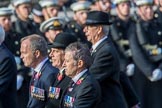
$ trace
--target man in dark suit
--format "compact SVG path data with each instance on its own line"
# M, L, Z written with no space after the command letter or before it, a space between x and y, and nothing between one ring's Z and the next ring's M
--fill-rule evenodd
M100 88L98 83L91 75L88 70L88 69L92 62L91 57L88 46L84 45L85 44L77 43L77 42L69 45L65 50L65 59L64 63L65 69L65 74L71 78L72 78L71 83L70 83L68 88L64 94L64 98L62 100L62 107L60 108L98 108L98 103L100 102L101 94Z
M5 38L5 34L4 30L0 25L0 108L17 108L16 105L16 73L17 75L16 63L14 59L14 56L12 54L3 43Z
M52 65L58 68L59 68L60 72L58 73L56 81L50 86L49 91L49 96L48 94L49 99L48 104L47 102L46 108L59 108L61 98L63 93L66 89L67 88L69 83L71 79L72 78L67 77L65 74L65 72L63 66L62 66L64 61L65 49L69 44L77 41L77 38L71 34L69 33L59 33L56 37L53 43L48 45L50 46L48 47L51 47L51 51L49 55L51 57ZM59 91L54 91L57 90Z
M52 66L48 59L47 48L47 44L44 38L38 35L34 35L27 36L21 39L21 47L20 49L21 53L21 58L23 61L25 66L30 67L33 69L33 76L30 83L30 96L27 108L44 108L47 100L48 90L52 82L55 81L57 72L58 72L58 69Z
M94 60L93 63L90 68L90 71L99 82L101 87L102 95L102 99L100 107L103 108L125 108L127 107L125 102L121 88L119 81L119 76L120 72L118 55L117 54L115 48L112 43L109 36L107 36L108 32L108 29L110 24L109 20L109 16L107 13L99 11L90 11L87 16L86 25L84 29L84 31L87 37L88 41L91 41L93 46L92 45L92 49L93 49L91 53Z

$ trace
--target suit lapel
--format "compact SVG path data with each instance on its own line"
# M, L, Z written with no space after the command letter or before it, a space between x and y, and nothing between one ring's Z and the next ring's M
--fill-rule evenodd
M109 40L108 38L106 39L99 44L93 52L92 55L93 59L96 55L96 54L100 48L102 48L105 44L109 43L110 38Z
M77 90L80 88L76 88L81 84L77 84L75 83L72 88L74 89L70 92L68 91L69 87L68 86L67 91L66 89L63 93L63 95L61 99L63 101L60 102L60 106L62 106L63 108L64 104L64 99L65 97L63 96L68 95L73 97L75 94L76 92L77 94ZM84 78L83 82L85 80L89 73L89 72L86 71L81 77L85 77ZM80 79L80 78L79 77L79 79ZM72 94L74 95L71 95Z
M87 72L85 72L74 85L73 88L73 89L80 85L86 78L87 77L89 73ZM77 82L82 78L84 78L80 84Z

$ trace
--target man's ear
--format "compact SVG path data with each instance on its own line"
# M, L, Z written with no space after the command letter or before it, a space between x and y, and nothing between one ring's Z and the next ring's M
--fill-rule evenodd
M40 51L38 50L36 50L34 54L37 59L40 55Z
M84 63L83 60L79 60L77 63L78 67L83 67Z

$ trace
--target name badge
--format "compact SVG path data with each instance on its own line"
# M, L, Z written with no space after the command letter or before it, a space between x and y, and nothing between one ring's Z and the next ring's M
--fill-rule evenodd
M45 99L45 90L34 86L31 86L31 96L40 100L44 101Z
M60 90L62 89L55 87L50 87L49 89L49 93L48 97L55 99L58 99L60 95Z
M64 106L67 107L71 107L69 108L73 107L73 105L75 98L67 95L65 95L64 100Z

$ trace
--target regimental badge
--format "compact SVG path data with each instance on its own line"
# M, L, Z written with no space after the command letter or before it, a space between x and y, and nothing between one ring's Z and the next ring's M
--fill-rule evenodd
M53 23L53 26L56 27L61 26L60 22L57 20L56 19Z
M69 90L67 91L72 92L73 88L71 87L67 89Z
M58 99L60 96L60 90L62 89L55 87L50 87L49 89L49 93L48 97L52 98L53 99Z
M67 95L65 95L64 100L64 106L67 107L72 108L73 106L73 104L75 100L75 98Z
M36 98L43 101L45 100L45 90L34 86L31 86L30 88L31 92L30 90L31 94L31 96L34 98Z

